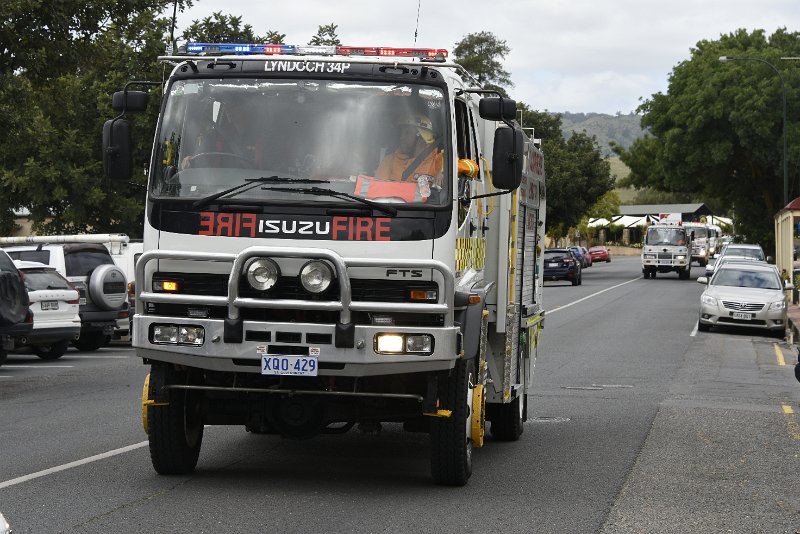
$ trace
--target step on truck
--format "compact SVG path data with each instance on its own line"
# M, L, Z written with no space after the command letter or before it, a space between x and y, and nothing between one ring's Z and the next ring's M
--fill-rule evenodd
M472 451L483 446L486 428L496 442L519 440L527 414L527 395L543 324L541 244L544 238L545 194L543 154L514 121L516 103L477 86L476 80L441 49L190 44L183 52L160 59L173 67L164 84L148 178L142 254L136 265L136 298L132 344L149 369L141 405L153 466L161 474L188 473L196 467L206 425L240 425L251 432L301 439L358 429L371 433L390 423L430 435L430 468L435 483L465 485L472 472ZM149 94L132 83L112 97L117 116L103 126L105 176L125 182L131 176L131 133L123 114L146 109Z
M681 280L690 278L692 243L694 232L680 223L659 222L647 227L641 255L643 278L655 278L657 273L676 272Z

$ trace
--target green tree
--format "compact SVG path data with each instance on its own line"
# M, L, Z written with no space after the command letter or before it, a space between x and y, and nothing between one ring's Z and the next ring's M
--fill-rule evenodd
M497 90L507 97L506 88L514 85L510 78L510 73L503 68L502 61L510 51L505 40L498 39L492 32L482 31L465 35L459 42L455 43L453 51L453 60L461 65L476 78L482 88Z
M611 190L603 194L587 212L589 217L596 218L603 218L610 221L612 217L619 215L620 199L618 194L615 191Z
M788 102L800 102L800 71L794 65L779 58L786 56L800 56L800 34L780 29L767 38L763 29L748 33L745 29L723 36L717 41L701 40L691 52L691 57L677 65L670 74L667 94L656 93L638 109L644 114L642 124L650 133L626 150L615 147L621 158L632 170L627 182L637 187L720 199L721 208L731 210L739 223L739 230L769 249L774 242L773 216L782 206L783 188L782 165L782 92L780 80L767 66L754 61L719 62L719 56L750 57L767 61L779 69L785 81ZM800 154L800 108L790 105L788 119L789 161L797 161ZM798 166L790 164L789 184L798 183ZM794 184L790 192L792 198L800 192Z
M30 210L35 230L41 233L75 233L87 231L123 231L136 236L141 234L143 194L125 184L108 185L103 179L100 137L103 121L117 114L110 110L111 93L122 88L131 79L160 79L163 69L155 60L163 52L169 20L159 15L170 2L132 2L124 4L100 2L81 3L82 10L75 1L75 10L64 30L39 42L44 46L49 44L65 50L63 62L46 54L34 59L32 55L12 53L15 69L0 75L0 109L9 113L0 113L0 200L0 230L8 231L8 209L25 206ZM152 139L154 118L158 106L151 106L150 117L134 117L135 139L143 139L136 148L134 161L143 170L149 150L147 138ZM53 6L19 2L33 11L18 16L30 21L32 35L39 35L36 24L60 24L61 18L44 12L51 8L58 11L66 2ZM143 184L143 173L134 179ZM80 54L67 51L72 45Z
M312 37L308 44L313 45L342 46L342 44L336 32L338 27L336 24L332 23L327 25L319 25L317 34Z
M281 33L273 30L269 30L265 36L263 37L261 42L272 44L285 44L285 40L286 34Z
M568 140L564 139L560 115L531 110L523 103L518 103L518 108L521 112L520 121L524 127L533 126L534 136L542 139L542 149L544 153L547 191L547 220L548 235L554 237L551 230L563 236L569 228L576 227L584 215L588 215L591 209L603 196L614 188L614 179L611 174L608 161L602 157L601 151L594 137L590 137L584 133L575 133Z
M182 38L186 41L217 43L248 43L265 42L263 38L256 36L252 26L248 24L242 24L242 16L224 14L220 12L215 12L201 20L195 20L183 31Z

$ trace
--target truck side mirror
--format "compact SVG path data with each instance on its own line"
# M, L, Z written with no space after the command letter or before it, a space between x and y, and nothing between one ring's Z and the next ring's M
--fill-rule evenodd
M105 121L103 128L102 142L103 146L103 165L105 177L112 180L130 180L132 175L131 127L129 121L119 119Z
M492 183L495 188L500 189L512 190L518 188L521 182L523 159L523 136L521 130L516 128L500 127L495 132L492 164Z
M112 107L115 111L122 112L142 112L146 110L149 99L149 93L142 91L116 91L112 97Z
M505 120L513 120L516 116L516 101L506 98L488 97L483 98L479 102L479 113L480 117L486 120L500 121Z

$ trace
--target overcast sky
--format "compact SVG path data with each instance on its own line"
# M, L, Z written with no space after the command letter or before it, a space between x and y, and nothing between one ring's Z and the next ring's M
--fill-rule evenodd
M240 0L194 0L195 6L178 16L178 34L195 19L200 19L216 11L243 17L243 22L252 25L258 36L272 29L286 34L286 44L306 44L317 31L319 25L336 23L340 40L344 45L413 47L419 5L417 46L451 49L467 33L489 31L506 41L511 50L504 63L515 85L509 92L512 97L539 110L580 112L627 113L634 111L642 99L667 90L667 79L674 66L690 56L690 50L700 40L715 40L740 28L765 30L768 36L780 27L796 32L800 23L800 2L793 0L500 0L484 2L463 0L458 2L425 0L302 0L283 2Z

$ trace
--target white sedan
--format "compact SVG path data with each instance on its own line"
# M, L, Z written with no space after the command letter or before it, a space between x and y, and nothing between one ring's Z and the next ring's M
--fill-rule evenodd
M787 303L786 290L794 289L792 284L783 284L774 266L757 262L731 262L722 264L711 278L699 277L698 282L708 286L701 295L700 312L698 327L699 331L708 331L713 326L735 326L764 329L780 337L784 334L786 326Z
M34 318L32 331L27 336L16 338L16 347L30 346L39 357L46 360L53 360L61 357L67 350L71 341L80 337L81 323L79 312L79 294L61 274L54 268L41 263L16 260L15 263L24 276L30 302L30 308Z

